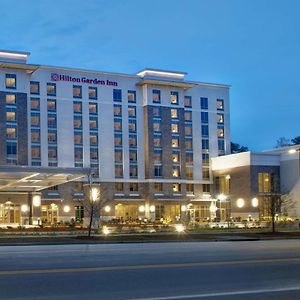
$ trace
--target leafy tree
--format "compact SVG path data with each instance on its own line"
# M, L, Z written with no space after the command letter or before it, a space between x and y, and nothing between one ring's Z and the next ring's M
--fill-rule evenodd
M292 142L288 139L284 137L281 137L277 140L275 148L279 148L288 146L292 145L289 143Z
M239 145L240 144L231 142L231 153L233 154L238 153L245 152L249 151L248 147Z
M300 145L300 136L297 136L292 139L291 140L292 144L295 145Z

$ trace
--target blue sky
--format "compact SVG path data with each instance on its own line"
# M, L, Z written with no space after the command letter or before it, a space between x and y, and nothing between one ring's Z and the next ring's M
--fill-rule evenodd
M0 48L4 49L28 51L32 53L30 63L86 68L109 71L133 73L145 67L187 71L187 79L210 82L231 84L231 121L232 141L248 146L254 151L274 147L277 137L284 136L291 138L300 134L299 118L300 114L300 78L299 74L300 60L300 2L291 0L286 1L266 0L181 0L153 0L149 1L135 0L104 1L98 0L61 0L25 1L1 1L0 6L1 15L0 22L1 29Z

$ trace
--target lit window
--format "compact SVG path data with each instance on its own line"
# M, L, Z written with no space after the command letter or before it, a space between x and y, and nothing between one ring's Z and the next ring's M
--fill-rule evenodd
M136 120L129 120L128 127L129 132L136 132Z
M174 148L178 148L179 146L179 139L177 138L172 138L172 147Z
M208 98L202 97L200 99L201 105L201 109L203 109L207 110L208 108Z
M136 178L138 175L138 169L136 165L132 166L130 166L129 174L131 178Z
M122 121L118 119L115 119L114 122L114 130L117 131L122 131Z
M177 183L173 183L172 189L174 190L172 191L176 193L181 192L181 185Z
M93 117L90 117L89 124L90 129L97 129L98 127L98 122L97 118Z
M74 113L82 113L82 103L77 101L74 101L73 104L73 109Z
M73 98L82 98L82 86L78 85L73 85Z
M128 106L128 116L131 117L136 117L136 107L134 106Z
M117 134L114 136L114 140L115 146L122 146L122 135L121 134Z
M162 151L156 150L154 152L154 164L161 164L162 162Z
M16 128L14 127L7 127L6 130L6 135L7 139L16 139Z
M186 124L185 129L185 135L188 136L192 136L192 127L191 126L187 126Z
M74 135L74 144L82 144L83 142L83 137L82 132L75 132Z
M39 98L31 98L30 101L31 110L39 110L40 108L40 102Z
M80 116L74 116L74 128L77 129L82 129L82 117Z
M34 113L32 113L31 116L31 126L39 126L40 124L40 114Z
M97 88L95 87L89 87L88 91L89 95L89 99L91 99L96 100L97 98Z
M153 103L160 103L161 101L161 95L160 90L158 90L154 89L153 91L152 89L152 99Z
M173 152L172 155L172 160L174 163L178 163L180 161L179 156L179 152Z
M123 177L123 166L121 165L115 165L115 176L116 178L120 178Z
M47 95L50 96L56 96L56 84L54 83L47 83Z
M48 159L51 160L56 160L57 158L57 148L55 147L49 147L48 150Z
M31 149L31 155L32 159L40 159L41 157L40 147L38 146L32 146Z
M173 166L172 175L174 177L179 177L180 175L180 167L178 166Z
M202 171L202 175L203 179L208 180L210 179L210 173L208 168L203 168Z
M137 147L137 137L134 135L129 135L129 147Z
M119 116L117 117L122 116L122 106L120 105L114 105L114 116Z
M217 110L224 110L224 100L222 99L217 99Z
M128 102L132 103L136 103L136 91L128 90Z
M185 111L184 116L185 121L192 121L192 112L190 111Z
M184 99L184 106L190 108L192 107L192 97L190 96L185 96Z
M224 128L219 126L218 125L217 133L218 137L224 137Z
M6 74L5 77L6 88L12 89L16 89L16 75L14 74Z
M153 131L156 132L160 132L161 131L160 122L153 122Z
M89 113L92 114L97 114L97 104L95 103L89 103Z
M47 110L50 111L55 111L56 109L56 102L57 101L53 100L48 99L47 102Z
M123 185L123 183L115 183L115 192L123 192L124 188Z
M15 121L16 121L16 112L12 111L7 111L6 114L6 120L10 122Z
M32 143L36 143L40 142L40 131L38 130L32 130L31 133L31 141Z
M123 161L123 153L121 149L116 149L115 152L115 163L122 163Z
M171 118L176 119L178 118L178 110L176 109L171 109Z
M129 161L132 162L137 162L137 151L135 150L130 150L129 153Z
M91 134L90 137L90 145L97 145L98 143L98 136L94 134Z
M192 150L193 146L192 148L192 139L185 139L185 149L188 150Z
M186 152L185 154L185 158L186 164L192 164L193 162L193 153L191 152Z
M122 90L120 89L113 89L113 101L121 102L122 100Z
M173 104L178 105L179 101L178 100L178 92L172 91L170 93L170 100L171 104Z
M156 147L161 147L161 137L159 136L155 136L153 140L153 146Z
M40 92L40 87L39 82L33 81L31 81L30 84L30 93L33 94L39 94Z
M223 124L224 122L224 114L217 114L217 123Z
M56 115L52 114L48 114L48 127L52 128L56 128L56 124L57 120L56 119Z
M163 190L163 184L161 183L154 183L154 192L157 193L161 193Z
M57 135L56 131L49 131L48 134L48 142L51 143L57 143Z
M16 98L14 94L7 94L6 97L6 104L11 105L15 105L16 103Z
M193 166L186 166L185 171L187 180L188 179L193 179Z
M174 123L172 124L171 125L171 129L172 133L178 133L178 124Z

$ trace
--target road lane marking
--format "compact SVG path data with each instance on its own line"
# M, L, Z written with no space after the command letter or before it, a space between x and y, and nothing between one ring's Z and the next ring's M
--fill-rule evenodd
M248 290L239 291L225 292L214 293L198 294L182 295L178 296L178 295L162 297L139 298L129 299L127 300L173 300L184 299L203 298L216 297L231 296L240 295L257 294L270 293L277 292L296 291L300 290L300 286L293 286L295 287L277 288L268 289Z
M283 258L263 259L241 260L219 261L200 262L180 263L158 264L137 265L111 266L88 267L78 268L37 269L15 270L0 271L0 276L17 275L45 274L52 273L72 273L91 272L104 271L127 270L154 269L169 268L199 267L214 266L236 265L245 264L250 264L271 263L294 262L300 262L300 257L295 257L293 258Z

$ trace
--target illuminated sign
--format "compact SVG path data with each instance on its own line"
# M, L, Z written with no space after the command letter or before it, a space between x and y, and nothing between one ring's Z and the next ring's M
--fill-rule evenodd
M98 85L111 86L118 86L118 83L114 81L108 80L100 80L96 78L90 79L92 78L80 77L75 77L68 75L63 74L51 73L51 81L64 81L76 83L82 83Z

